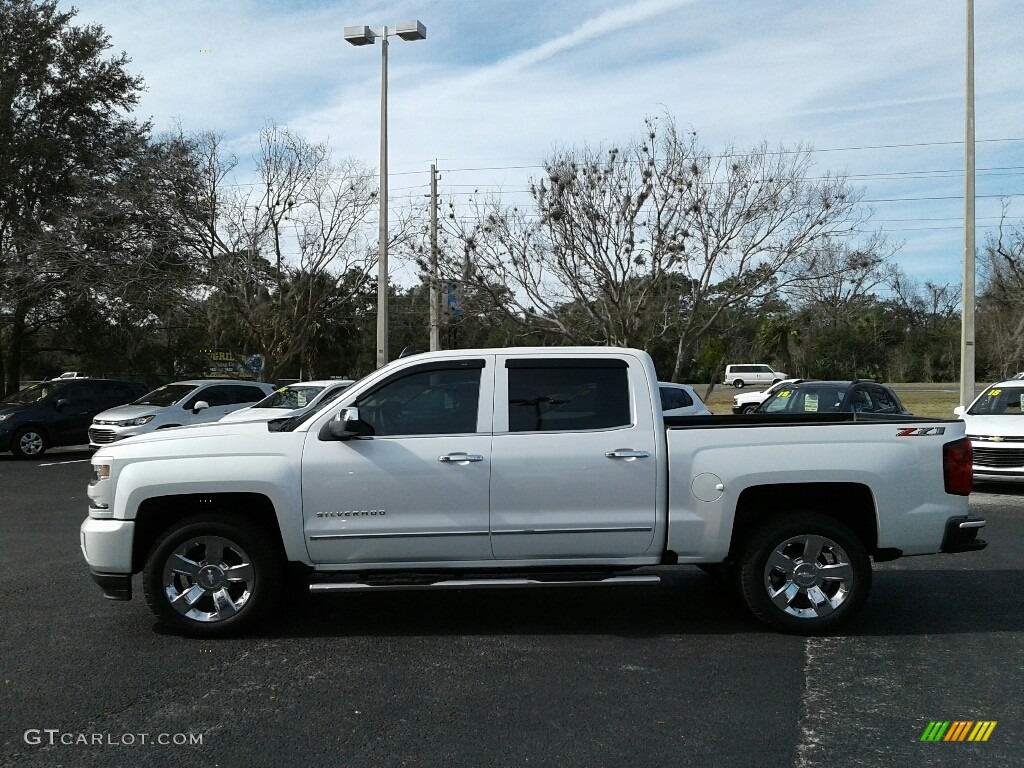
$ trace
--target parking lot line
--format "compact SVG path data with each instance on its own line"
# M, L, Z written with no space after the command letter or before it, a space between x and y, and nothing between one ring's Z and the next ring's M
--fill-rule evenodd
M42 463L37 466L53 466L65 464L74 463L87 462L92 460L87 458L88 459L68 460L69 461L56 462Z

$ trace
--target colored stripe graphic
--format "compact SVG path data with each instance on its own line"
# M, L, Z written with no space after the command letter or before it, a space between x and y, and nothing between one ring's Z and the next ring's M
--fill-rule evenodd
M930 721L919 739L923 742L958 742L969 741L974 742L987 741L993 732L998 721Z
M979 721L968 738L969 741L987 741L994 729L998 721Z
M921 737L921 741L940 741L950 725L949 721L931 721Z
M971 721L954 721L949 731L943 741L963 741L967 734L968 729L974 723Z

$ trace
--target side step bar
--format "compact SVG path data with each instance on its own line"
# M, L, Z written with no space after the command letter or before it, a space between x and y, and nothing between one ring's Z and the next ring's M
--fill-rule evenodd
M356 582L318 582L310 585L310 593L347 591L351 592L374 591L487 588L558 587L642 585L652 585L661 583L661 578L656 575L638 575L636 576L618 576L599 579L571 580L543 580L530 578L456 579L444 579L429 583L399 583L371 584Z

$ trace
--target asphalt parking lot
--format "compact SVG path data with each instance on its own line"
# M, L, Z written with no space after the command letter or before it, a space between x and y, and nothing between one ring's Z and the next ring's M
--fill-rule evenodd
M89 453L63 450L26 463L0 454L0 605L4 626L0 676L0 766L559 766L1021 766L1024 761L1024 485L983 486L972 498L972 512L988 517L988 550L961 555L912 558L878 565L869 607L842 636L810 639L772 634L748 617L719 582L694 568L668 572L663 586L608 589L365 594L309 597L294 605L280 623L253 637L207 642L169 636L156 626L136 584L136 599L129 603L106 602L89 578L78 548L78 528L85 513ZM921 742L930 721L997 721L986 742Z

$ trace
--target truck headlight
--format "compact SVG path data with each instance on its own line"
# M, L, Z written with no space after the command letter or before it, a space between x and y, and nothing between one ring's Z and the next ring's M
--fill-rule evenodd
M130 427L146 425L156 417L153 415L148 415L120 422L120 426Z
M96 482L109 478L111 473L111 465L107 464L93 464L93 481Z

